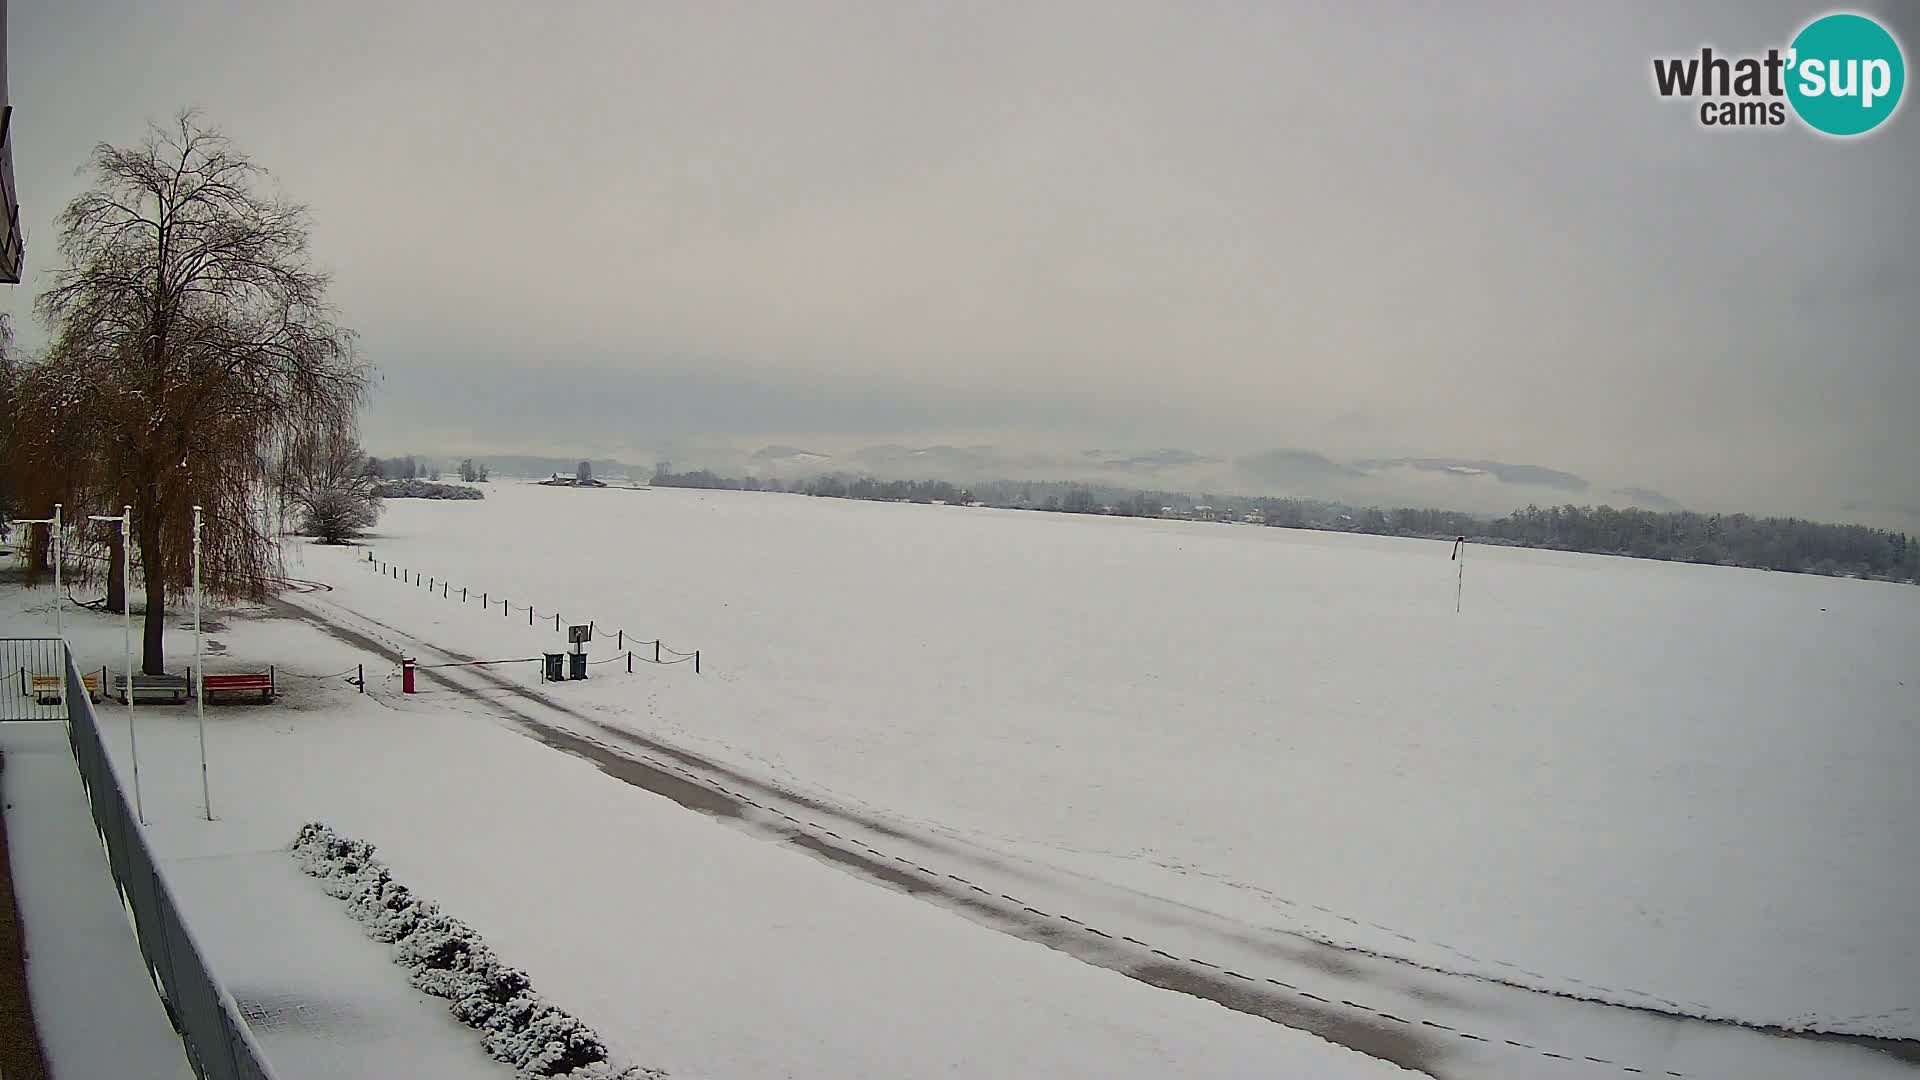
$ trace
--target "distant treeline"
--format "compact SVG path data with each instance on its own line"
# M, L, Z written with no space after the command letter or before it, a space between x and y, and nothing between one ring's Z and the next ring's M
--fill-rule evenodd
M663 467L652 478L655 486L786 492L811 496L879 501L976 505L1037 511L1214 521L1383 535L1437 538L1463 536L1482 542L1642 558L1920 583L1920 537L1865 526L1818 523L1801 519L1573 506L1527 507L1499 519L1440 509L1360 507L1313 499L1200 496L1066 483L998 481L968 487L937 480L884 480L843 473L793 480L724 477L707 470L675 472Z
M367 457L364 469L365 475L384 480L415 480L437 481L442 477L439 465L431 461L418 460L412 455L385 458ZM470 457L461 461L455 470L463 482L483 482L489 479L489 467L483 464L476 465Z
M402 480L419 479L438 480L439 469L430 462L422 464L411 455L401 457L380 458L369 456L366 461L365 470L366 475L389 480Z

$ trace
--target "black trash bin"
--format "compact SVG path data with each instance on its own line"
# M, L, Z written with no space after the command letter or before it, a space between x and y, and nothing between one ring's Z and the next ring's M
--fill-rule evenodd
M548 652L543 654L544 658L544 681L560 681L564 680L563 663L565 653Z
M578 680L587 678L587 656L585 652L576 651L568 654L569 661L568 666L570 679Z

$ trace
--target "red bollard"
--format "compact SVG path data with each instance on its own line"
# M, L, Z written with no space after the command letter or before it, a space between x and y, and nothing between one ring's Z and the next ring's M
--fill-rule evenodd
M415 658L402 658L403 694L416 694L415 683Z

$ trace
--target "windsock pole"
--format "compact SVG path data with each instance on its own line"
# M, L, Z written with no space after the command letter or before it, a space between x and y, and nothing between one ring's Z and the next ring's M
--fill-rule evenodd
M1460 612L1463 587L1464 565L1464 546L1467 539L1463 536L1456 536L1450 560L1456 562L1456 615Z

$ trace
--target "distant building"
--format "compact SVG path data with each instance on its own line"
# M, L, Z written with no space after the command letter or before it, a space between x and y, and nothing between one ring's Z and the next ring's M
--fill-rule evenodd
M547 480L537 482L542 486L578 487L591 488L605 488L607 484L590 476L583 479L579 477L566 477L554 472Z

